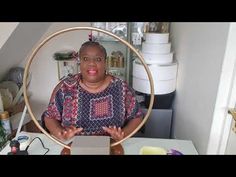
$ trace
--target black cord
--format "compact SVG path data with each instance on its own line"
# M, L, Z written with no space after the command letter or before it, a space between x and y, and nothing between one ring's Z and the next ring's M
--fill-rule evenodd
M25 151L27 151L32 142L36 139L40 139L39 140L41 143L44 149L48 149L47 150L44 154L45 155L49 152L49 148L47 148L45 147L43 142L42 141L39 137L36 137L32 140L31 141L27 147L26 147Z

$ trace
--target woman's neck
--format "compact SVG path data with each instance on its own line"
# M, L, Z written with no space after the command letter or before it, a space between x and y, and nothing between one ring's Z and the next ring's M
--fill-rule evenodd
M98 82L94 83L87 82L82 80L82 84L86 87L90 89L97 89L101 87L102 87L103 83L104 85L105 80L105 79Z
M94 83L88 82L82 79L81 78L80 84L84 89L90 92L94 93L99 92L103 90L109 85L110 81L110 77L108 77L104 76L106 77L102 80L98 82Z

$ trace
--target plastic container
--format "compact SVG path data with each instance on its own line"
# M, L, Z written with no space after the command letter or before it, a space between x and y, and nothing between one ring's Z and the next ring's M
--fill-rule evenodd
M140 150L139 154L142 155L167 155L167 150L163 149L165 148L157 147L147 146L143 146Z
M0 113L0 117L1 123L6 132L6 136L10 135L12 132L11 124L10 122L9 113L7 111L3 111L5 112Z

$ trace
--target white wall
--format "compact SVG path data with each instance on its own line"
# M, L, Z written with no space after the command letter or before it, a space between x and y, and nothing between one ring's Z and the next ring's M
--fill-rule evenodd
M19 23L17 22L0 22L0 50L1 48L12 33L15 29Z
M174 104L173 131L173 137L180 139L187 139L192 140L197 149L200 154L206 154L207 149L214 109L221 70L227 39L229 27L229 23L171 23L171 40L173 49L175 53L175 57L178 61L179 64L177 80L177 91Z
M44 45L38 52L33 61L31 66L32 78L29 89L28 89L32 94L30 98L31 107L35 116L36 116L38 120L48 104L53 88L57 85L58 81L57 68L57 63L53 58L53 54L57 51L66 49L70 49L78 51L81 45L84 41L88 40L88 36L89 32L88 30L78 31L79 30L72 32L68 32L55 37ZM57 31L71 27L80 26L90 26L90 23L52 23L48 30L37 44L36 43L34 48L38 47L39 42L43 41L47 37ZM25 65L26 61L21 62L21 66ZM31 55L32 51L28 54Z

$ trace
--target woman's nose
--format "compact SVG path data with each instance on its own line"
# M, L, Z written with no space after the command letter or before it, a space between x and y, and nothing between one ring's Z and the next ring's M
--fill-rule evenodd
M95 60L95 59L90 58L88 62L88 65L93 66L95 66L97 64Z

